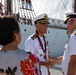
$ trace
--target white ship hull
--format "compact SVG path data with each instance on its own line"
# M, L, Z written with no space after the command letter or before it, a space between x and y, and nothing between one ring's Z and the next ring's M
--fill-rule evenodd
M64 49L65 44L67 43L68 39L67 35L66 30L58 29L52 28L48 28L48 30L46 36L46 37L48 41L49 47L51 52L51 56L54 57L60 56L63 55ZM35 31L35 27L33 25L29 25L25 24L27 25L23 24L20 24L20 26L22 38L21 45L20 43L19 48L24 49L24 43L29 36Z

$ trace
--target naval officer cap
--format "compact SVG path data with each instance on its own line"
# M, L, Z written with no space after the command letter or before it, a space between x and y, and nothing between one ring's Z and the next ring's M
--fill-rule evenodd
M33 23L34 25L39 23L44 24L49 24L49 19L47 15L48 14L42 14L40 15L35 18L34 17Z
M66 20L63 22L66 24L68 20L68 19L72 18L76 18L76 13L66 13Z

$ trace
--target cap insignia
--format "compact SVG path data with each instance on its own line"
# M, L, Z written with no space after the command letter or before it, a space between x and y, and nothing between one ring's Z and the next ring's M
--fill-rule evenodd
M44 19L48 19L48 18L45 14Z

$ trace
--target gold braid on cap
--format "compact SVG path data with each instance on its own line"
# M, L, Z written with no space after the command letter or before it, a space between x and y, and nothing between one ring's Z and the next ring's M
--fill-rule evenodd
M69 17L71 16L67 16L67 19L71 18Z
M45 14L44 19L47 19L48 20L47 14L46 16Z
M45 14L44 18L40 19L34 22L37 23L48 23L48 18Z

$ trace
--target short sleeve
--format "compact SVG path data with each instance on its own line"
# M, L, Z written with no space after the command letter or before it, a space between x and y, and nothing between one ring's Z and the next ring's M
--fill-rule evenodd
M69 49L70 47L70 57L72 55L76 55L76 35L74 35L71 39L69 43L70 44Z
M34 39L33 41L30 37L30 39L27 39L25 42L25 49L23 49L27 52L30 52L34 54Z

